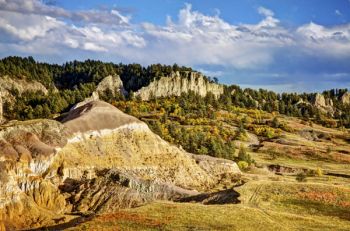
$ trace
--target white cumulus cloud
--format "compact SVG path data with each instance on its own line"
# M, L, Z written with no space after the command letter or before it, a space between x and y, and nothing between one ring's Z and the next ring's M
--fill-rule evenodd
M147 22L133 24L130 16L125 15L116 9L103 10L70 11L56 6L46 5L37 0L22 1L18 0L0 0L0 51L3 55L7 54L44 55L50 54L60 60L77 58L81 59L82 52L88 58L103 58L114 61L137 62L144 64L157 63L177 64L191 66L217 65L236 70L264 70L271 66L278 66L281 59L292 60L289 56L300 57L332 58L345 60L350 58L350 23L332 27L319 25L313 22L294 28L288 28L281 23L272 10L262 7L257 8L257 12L262 16L261 20L253 24L233 24L226 21L217 13L213 15L207 15L193 9L191 4L187 4L180 10L176 18L166 17L166 25L158 25Z

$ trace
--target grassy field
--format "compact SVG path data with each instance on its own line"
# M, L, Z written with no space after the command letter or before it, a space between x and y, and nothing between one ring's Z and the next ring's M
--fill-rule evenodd
M336 186L311 182L303 183L288 181L261 181L251 181L236 189L241 195L242 204L220 205L204 205L196 203L179 203L158 201L137 208L122 210L118 213L98 215L91 220L73 227L67 230L350 230L350 188L342 186Z

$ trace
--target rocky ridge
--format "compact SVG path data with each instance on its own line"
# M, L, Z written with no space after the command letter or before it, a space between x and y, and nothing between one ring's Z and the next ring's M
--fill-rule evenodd
M169 144L150 131L146 124L133 117L123 113L113 106L101 101L90 101L70 111L62 123L49 120L38 120L22 122L14 121L0 127L0 179L2 183L0 187L0 215L3 219L1 226L6 226L9 230L54 225L72 217L68 214L110 212L122 207L131 207L156 199L178 199L210 191L219 183L230 185L239 177L240 172L236 164L231 161L202 156L193 155Z
M152 97L164 97L173 95L174 96L179 96L183 93L188 93L190 90L201 96L206 96L210 91L213 95L218 98L224 91L224 86L220 84L212 83L205 79L201 73L197 72L186 72L186 76L181 76L179 72L174 72L168 77L163 77L150 83L149 85L142 88L135 93L135 96L139 96L143 100L148 100Z

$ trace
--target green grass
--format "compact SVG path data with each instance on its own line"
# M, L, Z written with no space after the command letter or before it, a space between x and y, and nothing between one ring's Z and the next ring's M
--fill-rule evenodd
M206 205L191 203L155 202L133 209L126 209L114 214L106 214L100 215L88 222L72 228L68 230L350 230L350 204L342 202L350 202L350 190L346 187L312 183L257 181L252 181L237 189L241 194L242 204L220 205Z
M68 230L350 230L350 222L336 217L331 217L318 215L313 215L307 216L284 212L263 209L245 205L215 205L207 206L199 204L192 204L186 203L182 204L169 202L156 202L139 208L124 210L122 214L127 214L130 216L120 216L120 214L116 214L111 221L107 222L103 215L92 220L92 221L70 229Z

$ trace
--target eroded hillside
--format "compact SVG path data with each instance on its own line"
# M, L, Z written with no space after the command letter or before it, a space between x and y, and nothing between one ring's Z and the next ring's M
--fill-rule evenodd
M235 184L239 177L240 171L234 162L227 160L220 160L209 157L197 157L169 144L153 133L146 124L131 116L126 115L114 107L102 101L91 101L70 111L62 123L49 120L38 120L22 122L12 122L1 126L1 204L1 212L4 225L9 229L29 228L54 225L73 219L75 214L80 214L106 212L112 212L125 207L133 207L157 199L177 199L211 190L220 184L229 186Z

